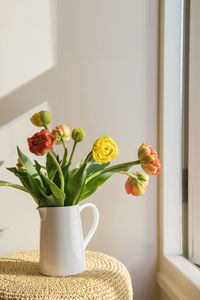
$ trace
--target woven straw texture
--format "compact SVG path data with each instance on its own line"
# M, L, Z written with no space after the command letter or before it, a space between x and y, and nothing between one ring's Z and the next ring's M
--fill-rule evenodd
M31 299L59 300L66 299L70 300L74 299L78 300L95 299L105 299L132 300L132 288L130 276L125 266L115 259L102 253L86 251L86 262L87 270L80 274L67 277L50 277L41 275L38 271L39 263L39 251L36 250L21 252L6 256L0 259L0 299L30 300Z

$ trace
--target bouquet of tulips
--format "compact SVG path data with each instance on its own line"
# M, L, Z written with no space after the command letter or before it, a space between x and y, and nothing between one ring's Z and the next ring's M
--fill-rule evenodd
M128 176L125 186L126 192L135 196L139 196L144 193L149 183L149 175L137 172L132 173L127 171L134 165L140 165L147 174L154 175L158 175L162 169L161 164L157 154L149 144L145 143L140 146L138 150L138 160L111 166L109 164L118 154L118 147L112 138L108 136L103 136L95 141L91 150L87 156L83 159L71 170L72 159L77 145L85 139L85 131L81 128L72 130L66 125L57 126L50 132L47 125L51 122L51 114L47 111L41 111L34 114L30 119L33 125L44 128L39 132L35 133L32 137L27 139L30 151L38 156L46 156L46 162L44 166L39 164L35 159L33 164L30 159L22 153L18 146L17 149L19 158L15 168L6 168L18 177L22 185L15 184L4 181L0 181L0 186L8 186L19 189L30 194L36 202L39 207L58 207L75 205L91 195L109 178L115 173L119 173ZM57 145L62 145L64 150L62 160L56 153L56 149ZM66 145L71 138L74 141L71 153L69 154Z

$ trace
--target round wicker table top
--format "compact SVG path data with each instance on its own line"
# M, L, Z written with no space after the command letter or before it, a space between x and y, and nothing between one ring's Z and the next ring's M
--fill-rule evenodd
M0 299L30 300L35 299L55 300L57 299L62 300L66 299L70 300L103 299L108 299L131 300L133 295L132 290L132 286L130 276L125 266L117 260L109 256L102 253L87 251L85 252L87 270L81 274L65 277L51 277L41 275L38 270L39 266L39 250L32 250L13 254L0 258Z

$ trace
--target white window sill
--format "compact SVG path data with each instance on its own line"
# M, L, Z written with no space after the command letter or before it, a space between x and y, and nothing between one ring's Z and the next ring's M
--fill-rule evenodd
M182 256L178 255L169 255L165 257L182 272L200 291L200 269L193 264L188 260Z
M169 299L186 300L193 300L200 299L200 269L199 269L184 257L179 255L169 255L163 257L162 262L162 266L161 270L157 274L157 282L161 289L168 295Z

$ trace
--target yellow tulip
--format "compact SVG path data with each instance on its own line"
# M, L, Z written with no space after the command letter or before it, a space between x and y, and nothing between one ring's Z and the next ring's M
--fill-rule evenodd
M114 159L118 154L118 148L116 144L113 139L108 136L102 136L102 137L96 140L93 146L92 150L93 158L98 162L103 163L107 163Z

